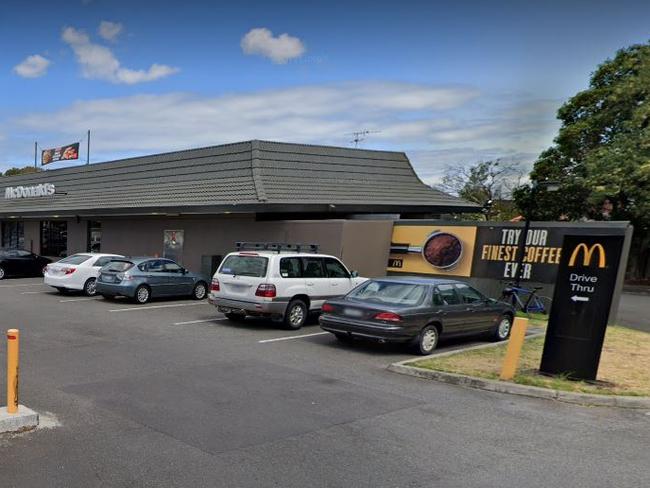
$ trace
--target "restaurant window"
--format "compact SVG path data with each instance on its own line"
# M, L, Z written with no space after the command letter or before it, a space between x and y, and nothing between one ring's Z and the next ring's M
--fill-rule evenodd
M2 231L2 243L1 247L5 249L24 249L24 222L2 222L1 233Z
M101 251L101 239L102 235L101 222L97 221L89 221L88 224L87 252L93 252L97 253Z
M67 222L57 221L41 221L41 230L40 234L41 238L41 255L56 257L64 257L67 253Z

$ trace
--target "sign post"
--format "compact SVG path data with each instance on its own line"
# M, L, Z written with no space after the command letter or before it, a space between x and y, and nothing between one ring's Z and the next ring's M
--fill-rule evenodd
M562 374L572 379L595 380L614 293L625 237L614 235L566 235L564 239L544 347L540 368L540 372L555 375Z

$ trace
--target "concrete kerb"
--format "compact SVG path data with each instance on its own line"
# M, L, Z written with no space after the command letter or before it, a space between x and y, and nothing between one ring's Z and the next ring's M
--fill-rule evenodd
M7 433L14 433L23 432L35 429L39 423L39 417L38 413L28 408L23 405L19 405L17 413L11 414L7 413L7 407L0 407L0 434Z
M388 366L388 370L397 373L440 382L495 392L554 400L587 406L601 406L645 409L650 408L650 397L644 397L577 393L520 384L496 380L486 379L467 375L431 370L410 365L408 364L422 359L411 359L394 363ZM461 350L438 354L432 357L444 357L462 353L471 350L497 346L503 343L476 346ZM534 337L542 334L536 334L526 338Z

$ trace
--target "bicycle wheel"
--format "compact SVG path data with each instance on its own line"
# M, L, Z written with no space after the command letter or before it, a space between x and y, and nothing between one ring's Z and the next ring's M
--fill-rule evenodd
M551 309L552 301L553 300L549 297L545 296L538 296L537 298L540 303L541 303L543 310L541 313L545 314L549 314Z
M524 311L525 306L518 294L516 292L511 295L509 302L513 307L515 311L520 310L520 311Z

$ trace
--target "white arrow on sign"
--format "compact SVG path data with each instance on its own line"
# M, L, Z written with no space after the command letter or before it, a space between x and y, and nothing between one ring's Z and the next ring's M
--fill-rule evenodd
M586 297L574 295L571 298L572 301L576 302L580 301L581 302L587 302L589 301L589 297Z

